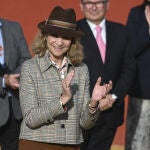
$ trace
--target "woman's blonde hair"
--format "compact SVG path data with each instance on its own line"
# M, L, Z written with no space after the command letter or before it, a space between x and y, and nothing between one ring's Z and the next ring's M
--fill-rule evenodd
M72 42L70 48L67 52L66 54L68 58L69 57L73 65L76 65L74 66L81 64L83 60L84 55L83 54L83 47L80 43L80 39L79 38L73 39L72 38ZM44 35L39 32L35 38L31 46L31 49L34 54L39 55L39 57L43 57L46 51L48 50L46 36L48 35Z

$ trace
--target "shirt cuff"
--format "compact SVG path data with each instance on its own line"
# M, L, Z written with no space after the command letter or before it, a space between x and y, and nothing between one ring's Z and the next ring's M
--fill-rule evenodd
M2 83L2 87L5 88L6 88L5 82L5 78L3 77Z

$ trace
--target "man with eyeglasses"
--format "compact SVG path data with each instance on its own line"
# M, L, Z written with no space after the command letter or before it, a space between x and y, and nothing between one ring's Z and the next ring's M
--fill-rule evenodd
M81 0L80 4L81 10L86 17L78 21L78 28L84 32L84 36L81 38L81 42L84 48L84 54L85 56L84 61L87 65L89 69L90 77L90 90L92 93L97 77L101 76L103 80L103 83L107 83L111 79L113 83L113 87L110 93L107 95L105 99L100 100L100 104L98 108L102 111L95 125L92 129L88 130L83 130L84 140L83 144L81 144L81 150L110 150L111 145L113 141L118 125L119 127L123 123L124 117L123 119L124 113L124 98L131 86L133 78L134 78L135 64L134 58L130 48L131 48L126 30L124 26L118 23L113 22L106 19L105 16L109 7L110 1L108 0ZM108 109L103 109L103 105L107 103L109 105L110 103L114 105Z

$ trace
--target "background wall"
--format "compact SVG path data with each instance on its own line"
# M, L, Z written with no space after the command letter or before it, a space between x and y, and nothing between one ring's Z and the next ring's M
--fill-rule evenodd
M79 19L84 16L82 16L79 5L80 0L57 0L59 1L53 0L1 0L0 7L0 17L2 17L6 19L13 20L19 22L22 26L23 30L29 46L38 30L37 28L37 24L41 21L47 19L53 7L57 5L60 5L66 8L69 7L73 7L76 11L77 15L77 19ZM110 6L109 10L107 14L107 19L111 20L125 24L127 19L127 18L130 8L141 3L144 0L110 0ZM120 127L114 140L114 144L124 145L125 129L125 124L122 124L124 125ZM126 100L126 109L127 107L127 97Z

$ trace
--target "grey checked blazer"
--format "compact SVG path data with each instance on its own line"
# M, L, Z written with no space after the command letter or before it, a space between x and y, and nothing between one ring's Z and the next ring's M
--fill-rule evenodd
M20 101L21 107L23 114L23 119L21 127L20 139L24 139L43 142L48 143L71 144L80 144L83 140L82 136L81 127L86 129L90 128L94 125L97 118L99 114L99 110L93 114L90 113L88 107L88 103L90 99L89 90L89 75L87 66L84 63L77 67L73 67L72 63L68 63L68 70L75 68L75 75L71 84L71 87L73 95L72 99L67 103L67 109L66 113L60 103L59 98L62 92L62 82L59 75L58 71L54 65L50 62L48 53L46 53L44 57L40 58L36 56L33 58L25 62L22 67L20 83Z
M0 28L1 28L3 40L4 48L4 59L5 65L7 65L10 72L10 74L19 73L20 73L21 64L26 60L30 58L31 58L22 30L19 24L15 22L5 20L0 18L0 21L2 25ZM0 126L5 125L9 117L9 107L8 92L12 94L12 107L14 114L15 118L19 120L23 117L22 116L19 102L18 91L7 88L4 91L3 84L3 76L0 76Z

